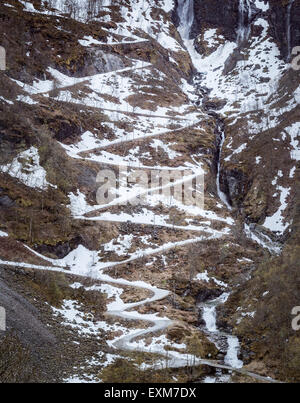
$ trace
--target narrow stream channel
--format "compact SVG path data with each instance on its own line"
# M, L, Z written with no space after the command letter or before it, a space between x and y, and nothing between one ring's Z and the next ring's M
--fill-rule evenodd
M215 344L219 351L225 353L224 363L234 368L241 368L243 365L243 363L238 357L240 350L239 342L237 337L226 333L219 330L217 326L217 313L216 311L218 306L224 304L227 300L230 294L231 293L225 292L215 299L209 301L205 303L200 304L199 307L202 311L202 317L205 323L205 329L203 329L208 337L209 340Z
M222 152L225 140L224 124L222 122L218 122L217 125L217 153L216 151L217 162L216 167L217 165L216 180L216 185L218 197L227 208L228 210L232 210L232 208L228 201L228 197L227 196L221 189L221 162Z
M220 331L217 326L217 307L226 302L230 294L227 291L217 298L200 304L198 307L202 312L202 317L205 324L205 329L203 329L209 340L215 344L218 350L224 354L224 364L234 368L243 368L243 363L238 357L240 350L239 342L237 337ZM178 7L177 11L180 22L178 30L196 68L197 62L201 57L195 50L191 36L191 30L194 20L194 0L178 0ZM216 134L217 137L216 142L217 146L216 159L216 182L217 194L221 202L225 205L228 210L232 209L229 203L226 195L221 189L221 163L222 151L225 140L225 132L223 123L220 119L217 123ZM240 22L238 34L238 39L243 40L247 35L247 18L251 12L249 4L247 0L241 0L239 5L240 17ZM218 382L223 377L222 373L218 374L214 377L209 377L206 381L213 382ZM202 71L199 73L206 73Z

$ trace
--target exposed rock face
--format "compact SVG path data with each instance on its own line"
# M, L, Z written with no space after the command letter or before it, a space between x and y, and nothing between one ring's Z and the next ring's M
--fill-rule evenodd
M40 319L41 313L24 298L20 295L10 289L1 277L0 282L0 288L1 292L0 297L0 302L1 306L7 306L7 324L8 330L14 330L19 332L23 332L23 340L28 345L32 344L36 346L54 345L56 341L54 336L39 319ZM27 332L24 332L25 328Z
M193 36L195 37L199 35L202 29L214 28L218 28L223 36L228 40L235 41L237 36L238 18L238 0L223 1L215 0L206 0L198 1L194 1L195 19L193 26L192 31Z
M268 12L268 16L270 23L270 28L271 34L275 39L278 43L282 53L283 57L287 60L289 56L290 50L294 47L299 46L300 42L300 28L299 24L300 14L300 2L297 0L283 0L285 1L270 0L270 9Z
M128 302L143 302L131 308L141 313L177 321L173 327L161 329L173 342L184 343L191 352L194 344L203 344L200 355L223 360L228 342L220 355L204 335L197 336L197 325L209 327L197 304L208 305L224 294L234 292L219 312L210 310L212 324L229 332L233 329L242 339L246 360L261 359L267 363L263 373L273 375L268 355L274 343L264 344L264 328L258 349L253 318L264 327L264 301L261 296L268 291L274 297L279 286L286 310L281 310L281 322L285 322L298 294L297 255L293 256L291 272L285 262L298 231L299 169L299 75L286 62L291 49L299 39L299 1L210 0L180 1L180 11L187 3L184 24L170 0L117 0L91 16L84 7L71 8L74 1L52 0L51 5L61 9L49 11L49 2L8 0L0 6L2 46L15 50L7 55L8 70L0 72L0 264L41 270L40 265L47 266L47 272L39 284L33 270L30 278L19 280L33 290L31 306L38 300L49 309L49 317L58 310L68 320L72 311L79 319L92 314L93 319L72 330L80 347L82 334L98 323L98 329L87 345L97 346L98 330L105 328L101 342L110 350L112 345L105 342L125 333L150 324L139 315L135 316L137 321L119 325L109 318L111 327L103 326L94 315L97 298L103 299L98 309L115 311ZM165 191L169 182L181 178L187 191L192 184L180 175L187 169L191 170L194 185L198 176L204 175L204 208L183 203L182 190L169 193L155 192L161 181ZM112 188L131 202L108 201L101 204L96 197L99 185L96 174L104 170L116 178ZM278 270L271 265L256 272L258 266L280 251L277 241L288 250L276 262ZM298 361L289 362L291 372L277 371L278 379L300 379ZM70 287L59 277L47 278L52 269L61 271L68 279ZM287 361L282 348L273 352L282 368ZM276 318L269 319L269 333L278 333ZM84 351L77 368L85 369L88 361ZM297 336L287 353L297 352ZM151 300L153 286L160 289L156 300ZM146 283L150 286L138 292L136 287ZM286 291L284 274L291 277ZM137 184L136 172L145 180ZM129 169L120 176L119 167ZM147 343L151 344L153 335L147 335ZM246 332L244 320L251 321ZM11 299L2 299L1 304L8 304ZM285 338L293 335L286 329ZM156 172L162 176L156 183ZM126 340L118 345L127 347Z
M251 20L245 19L246 24L251 25L255 19L260 18L263 14L268 16L270 24L270 33L278 43L283 57L287 59L289 55L289 50L296 46L299 46L300 40L300 29L299 25L300 11L300 2L296 0L286 0L280 1L276 0L264 1L266 7L269 3L269 7L266 11L257 8L251 2ZM228 40L235 41L237 37L237 32L239 21L239 4L240 0L225 0L221 2L218 0L202 0L194 2L195 19L192 29L192 37L196 37L209 28L216 28Z
M235 76L241 74L240 78L241 82L248 80L241 70L241 65L248 60L251 47L256 38L262 38L267 34L271 41L275 41L281 54L282 60L289 61L292 49L299 44L299 32L300 6L299 1L289 0L283 2L273 1L254 2L250 1L227 1L221 2L203 0L199 2L194 1L194 22L191 35L195 38L195 47L202 56L209 56L221 45L224 38L238 45L228 56L224 64L222 75L230 80L235 80ZM265 180L257 182L256 177L265 178L260 168L256 169L250 161L253 157L254 148L265 147L262 143L262 136L255 146L245 147L251 137L245 121L245 116L240 115L233 125L230 119L225 121L227 139L224 145L223 159L221 163L220 182L221 190L226 193L234 206L244 210L250 221L262 223L269 212L275 210L273 206L271 189L267 186L262 184ZM274 126L264 138L268 139L272 161L268 159L266 173L276 175L277 158L281 159L277 153L278 149L272 144L278 132ZM297 73L290 70L281 79L278 87L291 92L296 88ZM238 137L240 138L239 145L244 141L241 150L244 156L235 161L235 157L230 156L226 149L227 145L232 143ZM245 106L252 120L256 122L264 115L262 106L252 107ZM266 88L276 86L276 76L272 77L268 76L259 78L256 85L266 84ZM218 103L204 97L203 106L208 110L219 110ZM240 27L242 23L247 31L247 35L242 42L238 40ZM284 104L284 92L278 91L279 99L276 105ZM253 69L257 70L260 66L260 61L253 60ZM293 122L295 111L287 112ZM266 70L270 70L268 64L273 64L271 60L266 60ZM220 109L224 111L223 105L219 101ZM249 81L249 95L251 92L251 85ZM211 33L205 37L208 29ZM240 15L244 9L244 15ZM256 195L259 200L255 201ZM264 19L265 23L261 23Z

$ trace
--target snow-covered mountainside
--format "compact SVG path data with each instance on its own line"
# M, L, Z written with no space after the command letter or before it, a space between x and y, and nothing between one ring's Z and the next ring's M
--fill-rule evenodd
M300 43L300 0L83 0L7 0L0 5L0 44L6 51L6 69L0 72L0 306L6 309L6 331L0 335L0 381L111 382L268 382L300 380L300 336L292 325L294 307L299 305L300 221L299 217L300 101L299 49ZM18 362L4 351L18 351Z

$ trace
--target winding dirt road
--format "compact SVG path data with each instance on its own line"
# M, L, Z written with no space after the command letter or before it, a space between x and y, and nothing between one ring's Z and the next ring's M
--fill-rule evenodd
M140 346L138 348L131 343L137 339L146 335L164 331L173 324L173 321L167 318L159 318L154 315L142 314L131 310L148 304L162 300L169 295L169 291L152 286L149 284L139 281L132 282L124 279L115 279L103 273L96 268L89 272L89 275L67 271L63 266L59 267L45 266L41 266L17 262L0 261L0 265L26 268L56 272L59 272L84 278L90 278L107 283L123 286L129 286L146 290L152 292L153 296L138 302L134 303L123 304L119 310L108 310L106 314L112 317L117 317L128 320L142 320L153 325L145 329L133 331L129 334L121 337L113 343L113 347L118 350L137 351L150 352L147 349ZM278 382L268 377L264 377L254 373L245 370L241 368L234 368L217 361L197 358L187 354L183 354L173 351L169 351L165 353L161 351L158 353L167 360L167 364L169 368L177 368L194 365L194 366L203 365L239 373L264 382L275 383ZM45 260L55 261L45 257Z

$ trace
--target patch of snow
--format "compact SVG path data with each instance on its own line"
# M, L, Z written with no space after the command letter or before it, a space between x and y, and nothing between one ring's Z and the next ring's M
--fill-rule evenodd
M132 245L133 235L131 234L129 235L119 235L117 239L116 240L114 239L110 241L110 242L103 245L104 249L104 251L111 251L115 253L119 256L126 255L128 254L128 250L130 249Z
M280 192L280 202L281 204L278 210L270 217L266 217L265 221L262 225L272 231L277 232L282 234L287 228L290 224L288 222L284 223L284 221L286 221L282 215L282 214L285 210L288 204L287 204L286 200L288 196L291 189L292 188L285 188L281 186L277 186L277 188Z
M300 161L300 122L295 123L289 127L285 128L285 131L289 134L290 138L290 143L292 148L291 153L291 159L298 161Z
M262 158L263 157L258 156L257 158L256 156L256 164L259 164Z
M41 189L42 190L46 190L50 184L51 187L57 187L47 182L46 178L47 174L44 168L40 166L40 159L39 154L37 148L33 147L21 153L9 164L0 166L0 172L6 173L15 178L16 178L28 187Z
M168 154L169 159L173 159L181 155L181 154L171 149L170 146L171 146L177 143L172 143L166 144L162 142L162 141L158 139L154 139L150 144L150 146L156 149L156 153L160 147L166 154Z
M9 104L11 105L15 104L11 101L6 99L2 96L0 96L0 100L4 101L4 102Z
M289 175L289 178L293 178L296 170L296 167L292 167L294 168L291 168Z
M232 154L224 159L225 161L229 161L231 159L232 155L241 153L241 152L247 148L247 144L245 143L243 144L235 150L233 150Z
M269 4L267 0L255 0L255 6L265 12L269 10Z
M227 287L227 284L219 280L214 277L210 277L209 278L208 273L206 269L203 273L198 273L193 280L203 281L207 282L214 281L216 284L225 288Z
M77 189L77 194L72 193L74 192L69 193L70 205L68 205L69 208L74 218L75 217L81 216L83 215L100 207L101 206L91 206L87 203L86 198L86 196L78 190Z

